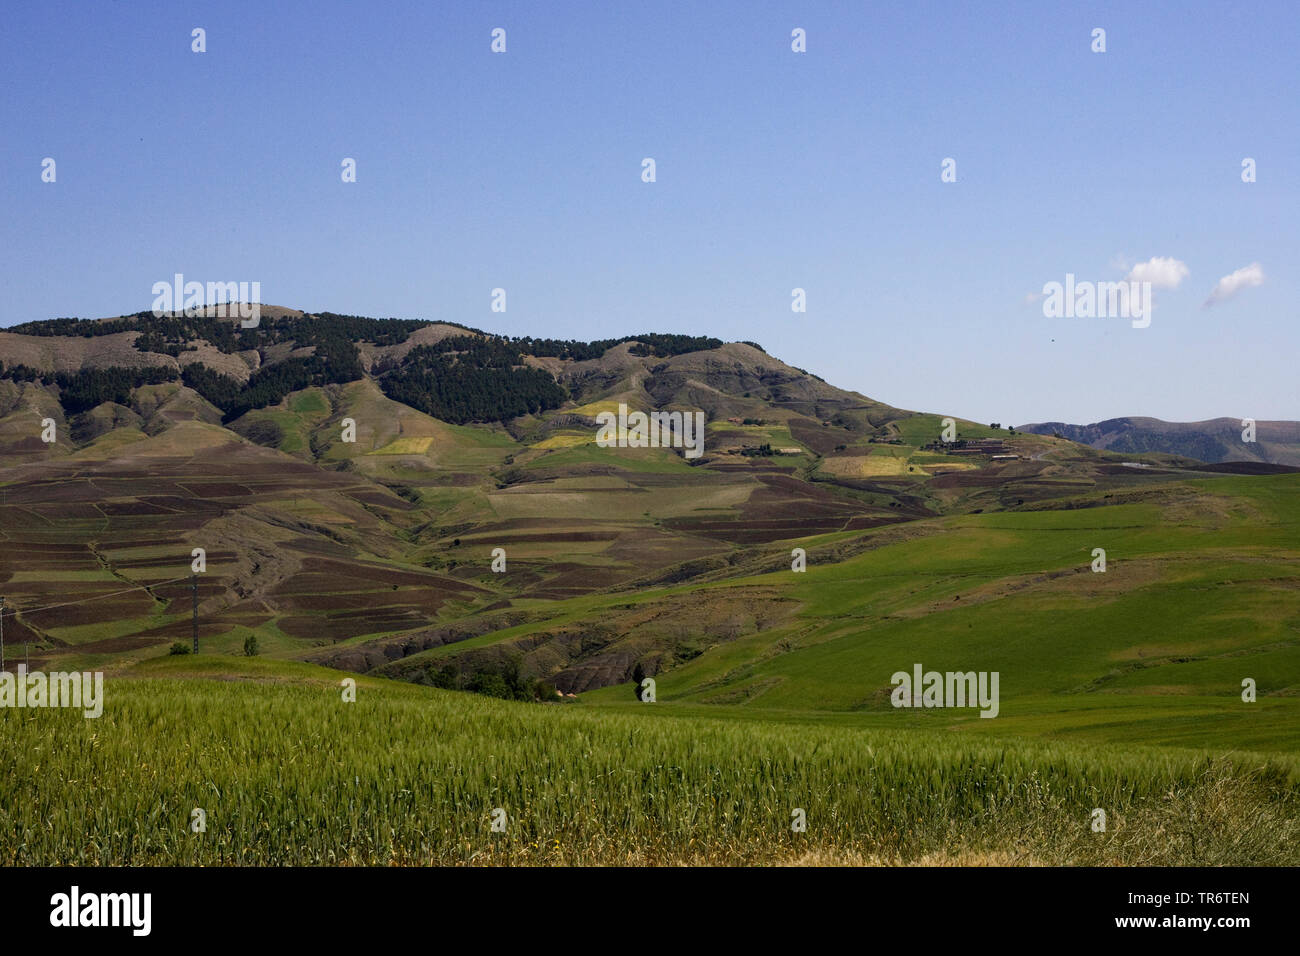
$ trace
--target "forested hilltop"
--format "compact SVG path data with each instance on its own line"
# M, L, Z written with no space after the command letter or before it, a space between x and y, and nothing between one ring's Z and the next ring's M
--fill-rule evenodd
M228 422L252 410L276 405L291 393L313 386L343 385L373 374L387 396L454 424L501 421L558 408L569 393L547 370L527 365L526 356L574 361L598 360L614 347L631 342L630 355L668 357L722 346L721 340L710 337L655 333L591 341L499 336L456 323L374 318L330 313L263 316L256 328L242 328L238 321L212 316L142 312L109 320L66 318L20 324L5 331L13 335L91 339L132 333L135 351L179 360L175 366L98 365L73 371L51 371L0 359L0 379L56 386L66 411L76 414L108 401L123 404L133 387L180 380L219 409ZM242 379L204 361L202 351L252 358L250 373ZM399 354L394 347L405 345L415 332L436 325L460 332L431 343L416 345ZM381 351L372 368L366 369L359 346Z

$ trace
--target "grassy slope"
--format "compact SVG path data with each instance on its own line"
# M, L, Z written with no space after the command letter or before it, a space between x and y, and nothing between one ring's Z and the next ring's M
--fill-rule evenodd
M657 677L660 706L726 704L779 716L805 712L841 715L857 726L952 727L968 732L1079 736L1100 741L1293 751L1300 748L1299 574L1300 478L1208 479L1173 487L1162 499L1092 508L935 518L942 531L870 550L837 564L819 567L814 546L806 575L782 572L704 586L708 594L761 586L800 601L800 615L792 625L718 644L707 653ZM997 720L978 719L974 710L898 711L889 705L890 676L919 662L927 669L1000 672L1002 708ZM687 588L562 602L548 620L425 652L431 661L563 624L606 618L615 605L663 603L701 588ZM632 697L627 684L584 694L589 703L618 705ZM1108 571L1095 575L1089 568L1093 547L1107 549ZM1248 676L1258 682L1258 703L1241 702L1241 681Z
M0 757L11 770L0 779L0 864L625 863L851 861L894 862L993 856L1001 862L1090 863L1297 863L1294 766L1279 761L1216 758L1138 747L1123 750L925 733L872 732L736 719L672 719L668 710L608 713L575 706L515 704L360 678L356 703L342 702L339 673L293 663L203 658L142 663L131 677L109 678L104 716L94 721L68 710L0 711ZM490 814L499 806L508 814L506 833L491 833ZM1094 807L1108 811L1106 833L1089 829ZM807 812L807 833L790 832L795 807ZM206 833L190 832L191 811L206 811Z

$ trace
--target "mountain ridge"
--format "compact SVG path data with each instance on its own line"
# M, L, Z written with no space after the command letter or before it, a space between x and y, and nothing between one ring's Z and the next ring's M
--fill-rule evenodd
M1032 423L1018 426L1019 430L1039 434L1059 434L1063 437L1096 448L1119 452L1159 452L1194 458L1213 464L1237 461L1300 466L1300 421L1255 421L1253 441L1242 440L1247 428L1247 420L1223 417L1196 422L1172 422L1145 416L1126 416L1083 425L1055 422Z

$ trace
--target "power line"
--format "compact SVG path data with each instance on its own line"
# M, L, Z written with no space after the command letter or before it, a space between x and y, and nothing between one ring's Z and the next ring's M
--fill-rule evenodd
M5 616L16 616L20 614L25 615L42 611L81 604L100 599L140 590L146 590L150 588L160 587L180 581L186 580L188 576L183 576L175 579L143 585L98 595L75 601L64 602L35 608L25 609L16 608L12 611L6 612L0 609L0 620Z

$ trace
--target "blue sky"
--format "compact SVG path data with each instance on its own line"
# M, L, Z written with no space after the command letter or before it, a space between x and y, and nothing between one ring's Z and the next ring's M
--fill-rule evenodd
M501 333L596 339L653 329L758 341L784 361L898 406L994 422L1093 421L1115 416L1299 418L1300 113L1295 49L1300 3L540 3L117 3L6 3L2 45L0 325L59 316L97 317L151 308L153 284L180 271L187 279L260 281L263 301L316 311L451 320ZM1135 330L1126 319L1048 319L1032 296L1053 280L1114 281L1153 258L1176 262L1177 287L1157 288L1151 327ZM1205 307L1221 278L1257 263L1263 279ZM507 289L508 312L489 311L494 287ZM207 53L190 52L192 28L206 29ZM490 52L492 28L506 29L507 53ZM341 182L342 158L357 160L357 183ZM792 288L806 289L807 313L791 312ZM943 158L956 159L957 182L940 182ZM642 158L656 159L657 182L641 182ZM1256 159L1257 182L1241 182L1242 158ZM791 51L793 28L807 31L807 53ZM1093 28L1106 29L1106 53L1091 52ZM57 181L41 182L43 158L56 159Z

